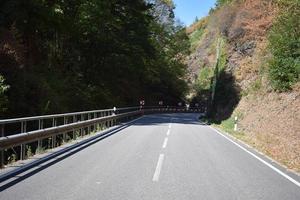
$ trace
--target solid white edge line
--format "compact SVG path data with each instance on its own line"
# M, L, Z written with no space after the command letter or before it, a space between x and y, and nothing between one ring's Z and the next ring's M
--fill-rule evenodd
M155 172L153 176L152 182L153 181L154 182L158 182L159 180L159 178L163 162L164 158L164 154L160 154L157 164Z
M300 187L300 183L280 170L264 160L248 150L237 143L231 139L226 136L222 133L214 128L210 126L208 127L210 128L223 137L240 148L258 160L276 172L288 180L293 183L297 186Z
M164 142L162 147L163 149L166 148L168 140L167 136L164 140Z

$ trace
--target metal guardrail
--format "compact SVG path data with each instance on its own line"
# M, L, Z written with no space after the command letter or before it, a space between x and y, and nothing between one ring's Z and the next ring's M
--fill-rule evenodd
M199 113L204 111L200 108L196 107L187 108L185 107L167 106L158 106L160 107L154 106L148 106L144 107L144 112L145 114L158 113Z
M115 110L113 109L102 109L104 110L100 110L86 111L78 112L59 114L47 115L30 117L16 118L12 119L8 119L0 120L0 125L12 123L23 122L36 120L40 120L53 118L68 117L73 116L71 117L82 115L90 114L91 116L99 114L105 116L107 116L105 115L111 113ZM125 108L120 108L116 109L116 112L120 111L136 109L136 110L140 108L138 107L127 107Z
M34 145L37 150L43 148L43 140L50 139L51 143L50 147L54 148L59 145L56 140L57 140L58 136L63 136L59 139L64 142L67 141L67 135L71 135L72 139L76 139L78 132L82 136L89 134L93 131L97 131L99 127L110 127L116 125L121 120L125 118L133 117L145 114L158 113L183 112L200 112L200 109L194 108L187 109L183 107L126 107L128 108L111 109L87 111L70 113L49 115L0 120L0 131L1 135L0 140L0 167L4 167L4 151L8 149L12 149L12 151L19 155L19 159L22 160L26 159L26 145L33 143L37 143ZM12 124L20 129L17 134L9 134L6 130L6 126L11 125ZM35 127L30 130L27 127L30 122L35 122ZM14 147L18 147L18 153L15 152ZM48 127L44 126L47 121Z
M140 107L125 107L127 108L109 109L88 111L78 112L59 114L39 116L0 120L0 167L4 167L4 150L10 149L17 157L18 154L18 159L23 160L26 158L26 144L33 142L38 142L34 145L36 150L43 149L43 139L50 138L51 148L55 148L58 144L56 140L58 135L62 135L62 141L65 142L69 131L71 134L72 139L76 139L78 133L82 136L91 133L91 131L96 131L100 127L110 127L116 124L118 119L124 118L140 114ZM12 133L11 128L16 129L15 133ZM12 149L16 146L18 150Z

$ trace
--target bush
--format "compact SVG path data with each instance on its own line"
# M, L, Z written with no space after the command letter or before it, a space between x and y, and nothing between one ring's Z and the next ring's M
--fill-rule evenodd
M199 29L197 30L190 35L190 38L191 48L194 49L197 47L198 43L200 43L202 35L203 35L204 31L204 29Z
M231 3L233 0L217 0L216 3L217 8L218 6L222 6L222 5Z
M7 104L8 102L7 98L5 94L6 91L8 90L9 86L5 85L3 76L0 75L0 113L4 112L7 108Z
M201 91L205 90L209 90L211 86L211 81L213 77L214 72L213 68L209 67L205 67L201 69L196 83L196 90Z
M299 18L300 14L300 0L287 0L283 1L280 1L281 8L281 12L274 24L270 32L269 37L269 48L273 56L269 63L269 75L273 88L279 91L285 91L291 89L292 85L299 81L300 67L300 22Z

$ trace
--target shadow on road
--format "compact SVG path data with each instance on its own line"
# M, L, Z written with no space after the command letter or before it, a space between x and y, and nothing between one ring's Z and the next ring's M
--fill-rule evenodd
M145 116L139 120L134 122L131 122L125 125L117 127L111 130L109 130L100 135L95 136L87 139L71 146L65 148L35 161L1 176L0 177L0 192L1 192L28 178L49 167L69 157L106 138L118 133L122 133L121 130L125 129L131 126L168 126L169 122L181 124L200 125L206 125L204 122L200 122L198 118L199 114L175 113L177 114L169 114L149 115Z
M100 135L95 136L78 143L54 153L40 159L22 167L16 171L14 170L5 174L0 177L0 193L1 192L28 178L41 171L77 153L98 142L106 138L118 133L122 133L120 131L127 128L128 127L132 124L128 124L114 129L113 130L109 130ZM30 172L23 175L20 175L21 173L29 171ZM37 168L32 171L29 170L33 168ZM3 182L7 182L8 183L1 184ZM9 180L12 179L11 181Z
M132 126L169 126L167 125L171 122L177 124L196 125L206 125L206 124L200 121L199 118L199 113L175 113L173 114L156 114L148 115L133 124Z

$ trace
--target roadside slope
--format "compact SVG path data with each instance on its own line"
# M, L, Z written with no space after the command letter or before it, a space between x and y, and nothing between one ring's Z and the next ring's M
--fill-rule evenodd
M216 56L216 46L218 38L222 40L221 51L221 68L225 70L219 75L219 82L216 90L215 111L214 120L229 132L233 132L233 125L234 117L238 115L238 133L233 133L239 138L252 145L289 168L294 170L300 173L300 84L295 84L291 90L281 93L274 91L271 85L268 73L268 62L271 58L271 54L268 48L268 35L273 24L279 12L279 7L273 1L267 0L254 0L234 1L223 5L213 10L209 16L193 24L188 30L192 44L192 52L186 61L189 65L190 73L189 77L192 89L192 98L196 101L202 101L204 105L210 99L205 97L206 89L211 87L204 84L211 81L215 64ZM204 72L211 71L208 76L203 76ZM207 81L202 78L207 77Z

